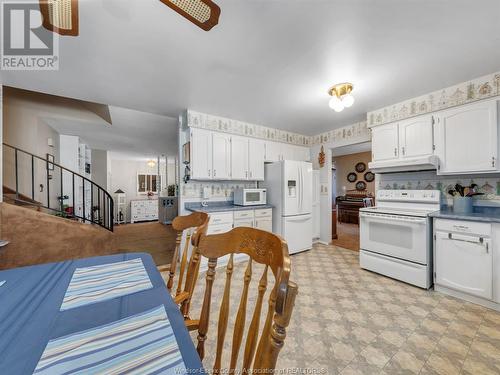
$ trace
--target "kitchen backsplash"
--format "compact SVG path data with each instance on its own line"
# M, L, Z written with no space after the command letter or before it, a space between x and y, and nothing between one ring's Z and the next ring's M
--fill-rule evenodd
M403 189L418 190L440 190L445 198L451 200L451 197L447 194L448 190L453 189L454 185L458 183L467 186L473 183L477 184L481 192L486 194L477 198L483 200L500 200L500 174L482 175L443 176L439 176L433 171L425 172L411 172L388 174L377 174L377 189L384 189L399 190Z
M255 188L257 184L254 182L216 182L188 181L190 182L181 184L181 194L184 199L193 199L197 198L201 199L203 194L203 188L207 186L210 190L210 199L227 200L233 200L233 193L235 189L240 188Z

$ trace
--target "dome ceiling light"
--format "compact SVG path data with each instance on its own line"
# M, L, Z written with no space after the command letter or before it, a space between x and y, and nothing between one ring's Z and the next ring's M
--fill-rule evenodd
M344 108L348 108L352 106L354 102L354 98L351 93L353 89L353 85L350 83L341 83L333 86L329 89L328 93L332 97L329 102L329 107L336 112L341 112Z

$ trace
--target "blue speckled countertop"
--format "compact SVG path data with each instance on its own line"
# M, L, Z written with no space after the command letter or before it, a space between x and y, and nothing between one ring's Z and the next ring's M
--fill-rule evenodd
M496 222L500 223L500 207L481 207L475 206L473 213L460 213L454 212L452 207L443 206L440 211L433 212L428 216L435 218L450 219L471 221L490 222Z
M242 206L234 205L232 201L226 202L208 202L208 206L204 207L199 202L185 203L185 209L194 212L196 211L201 212L211 213L215 212L236 211L240 211L258 209L262 209L273 208L273 206L269 204L262 205L248 206Z

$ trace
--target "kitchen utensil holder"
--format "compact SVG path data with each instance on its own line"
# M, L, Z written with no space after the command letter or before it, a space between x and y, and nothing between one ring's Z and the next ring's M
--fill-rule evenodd
M472 197L468 197L454 196L453 199L453 211L456 213L472 213L473 211L473 201Z

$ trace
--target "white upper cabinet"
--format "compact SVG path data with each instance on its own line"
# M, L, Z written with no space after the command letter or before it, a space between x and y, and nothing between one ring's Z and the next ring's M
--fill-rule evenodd
M484 101L443 111L439 114L436 135L436 152L440 159L440 168L437 174L450 174L498 171L498 134L497 101Z
M256 139L248 139L248 179L253 180L264 180L264 172L265 146L264 141Z
M205 130L194 128L190 129L190 158L191 178L196 179L212 179L212 132Z
M226 180L230 179L231 175L231 161L230 157L231 153L231 136L224 133L212 132L212 154L213 159L212 166L213 170L212 177L214 179L222 180Z
M372 128L372 161L381 161L386 160L397 159L399 155L399 146L398 123L389 123L391 124L383 125Z
M231 178L235 180L245 180L249 178L249 140L244 137L232 136L231 147ZM264 167L264 163L262 160L262 164Z
M283 160L295 160L306 161L310 159L310 153L308 147L287 144L279 142L266 141L259 139L195 128L190 128L190 158L191 178L195 180L246 180L255 181L264 180L264 162L273 162Z
M399 123L399 154L401 158L406 158L419 157L433 154L434 140L434 116L426 115L407 120Z
M310 152L309 147L289 144L279 142L267 141L265 143L265 162L274 162L282 160L309 161L310 161Z
M268 162L274 162L282 160L282 143L270 141L266 141L265 144L265 161Z

